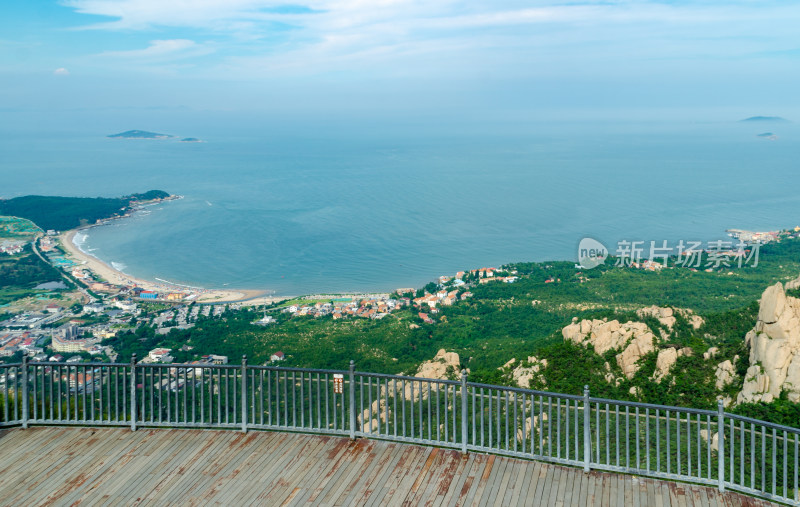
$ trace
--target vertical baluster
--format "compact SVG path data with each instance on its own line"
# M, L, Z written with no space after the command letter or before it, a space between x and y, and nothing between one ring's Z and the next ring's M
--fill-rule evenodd
M440 433L441 426L440 425L440 385L437 381L436 386L436 440L439 441L441 440Z
M373 422L372 409L373 405L372 396L372 381L371 383L372 378L368 377L368 410L369 432L372 433L373 431Z
M502 445L501 432L501 394L499 390L495 390L497 398L495 403L496 409L496 421L495 421L497 449L501 449Z
M81 400L81 421L83 422L87 421L87 367L82 365L83 385Z
M794 437L794 497L795 501L800 501L800 485L798 482L799 473L800 469L799 463L800 459L800 433L795 433Z
M672 453L671 448L671 435L669 427L670 425L670 411L666 409L665 428L666 441L667 455L667 473L670 474L671 472L671 457Z
M706 432L708 435L708 440L706 443L706 463L708 463L708 478L711 479L711 416L706 414ZM731 449L733 449L733 426L734 422L731 418ZM733 456L731 453L731 481L733 484ZM744 468L744 455L742 455L740 465ZM744 451L744 446L740 444L739 447ZM742 474L744 474L744 469L742 469Z
M787 465L788 455L788 436L786 431L784 429L783 434L783 472L782 476L783 488L783 497L788 498L787 484L788 482L788 469Z
M649 408L645 408L645 442L646 464L646 470L649 472L651 468L650 447L650 415Z
M427 434L428 440L432 440L432 406L431 406L433 395L432 384L429 380L426 384L428 389L427 408L427 424Z
M524 455L527 451L527 444L528 430L526 422L527 420L527 398L526 393L523 392L522 397L522 415L521 419L522 431L522 452ZM567 459L569 452L569 400L567 400L566 409L567 410L566 415L567 426L566 431L566 447Z
M415 384L414 380L409 382L410 400L410 435L412 438L416 437L415 426L415 389L414 391ZM420 392L420 399L421 397L421 390Z
M691 418L691 414L687 413L686 416L686 428L687 432L686 436L687 458L687 468L686 475L691 477L692 467L692 441L690 432ZM724 435L724 424L721 429L721 431Z
M284 371L283 380L283 419L283 423L285 426L289 426L288 410L289 406L288 387L288 371ZM326 376L326 398L329 387L329 378L327 373ZM326 399L326 409L327 407L327 397Z
M423 382L420 380L419 385L418 416L419 420L418 429L419 427L419 438L422 439L424 438L424 432L423 428L424 422L423 411L423 393L425 392L423 388ZM430 394L428 391L427 396L430 400Z
M630 430L629 417L630 413L628 404L625 408L625 428L626 458L625 462L626 464L626 469L630 469Z
M480 414L480 443L481 447L484 447L485 437L485 423L484 425L485 408L484 389L482 386L480 389L480 403L481 407Z
M740 421L740 431L739 448L740 456L739 485L745 485L745 444L745 436L744 421ZM709 448L709 454L710 452L710 446Z
M661 473L660 450L660 410L656 409L655 415L656 443L656 471Z
M569 413L570 403L569 398L564 400L564 456L566 459L570 459L570 442L572 442L569 437L570 435L570 426ZM525 413L522 416L522 422L525 423ZM579 459L575 455L575 460ZM525 396L523 393L523 399Z
M750 482L750 488L755 490L755 468L756 456L755 458L756 443L755 426L752 422L750 426L751 444L751 457L750 461L751 465Z
M273 412L277 412L279 391L276 384L275 394L276 392L276 400L274 406L273 403L272 394L273 374L273 370L267 370L267 409L267 424L272 427L273 423ZM276 414L275 424L278 425L278 417ZM277 372L275 376L277 383ZM319 382L319 373L318 375L318 384Z
M561 458L561 398L556 398L556 453L557 458Z
M543 456L545 455L544 448L544 410L543 398L540 394L539 399L539 410L538 429L539 433L538 440L540 455Z
M620 466L620 445L621 447L620 438L619 420L620 421L619 405L615 405L615 442L616 466Z
M595 462L600 464L601 460L601 456L600 456L602 444L601 439L600 412L600 404L599 402L595 404L595 429L597 433L597 436L595 440ZM590 405L591 408L591 402Z
M610 466L610 449L611 445L610 441L609 418L610 407L607 402L605 405L605 441L606 459L605 464Z
M402 437L407 437L406 428L406 406L407 402L406 395L406 383L405 379L401 379L401 391L402 395L401 399L402 407L402 424L401 431Z
M547 428L547 438L548 456L553 457L552 429L553 424L552 409L552 397L548 397Z
M494 424L494 412L492 412L492 399L494 397L490 388L489 393L489 447L492 447L492 440L494 436L493 430Z
M313 380L313 373L309 372L307 389L308 395L308 423L309 427L314 428L314 403ZM351 385L353 383L352 376L350 381Z
M681 420L680 415L682 414L678 411L676 411L676 435L677 457L677 474L680 475L682 470L681 451Z
M513 433L513 451L517 453L518 429L517 431L518 413L518 401L517 394L513 392L514 408L514 413L513 418L514 422ZM560 453L560 443L559 445L559 455ZM524 419L523 421L523 429L524 427ZM524 430L523 432L523 438L524 436ZM558 413L560 414L560 410Z
M766 460L767 458L767 430L766 426L761 426L761 463L760 467L761 487L760 486L761 492L767 493L768 484L768 464Z
M321 391L321 378L319 373L317 373L317 386L316 390L317 410L317 427L322 429L322 417L321 402L322 398ZM360 382L363 392L363 377L360 377Z
M636 469L639 470L641 469L640 460L640 413L638 405L635 410L635 416L636 420L635 429L635 438L636 446L635 444L636 462Z
M304 389L304 385L305 379L304 372L300 372L300 380L299 384L300 390L300 423L301 427L305 427L305 408Z
M456 410L457 406L456 387L454 384L452 387L452 396L453 404L452 402L453 409L451 413L452 431L452 435L453 435L452 439L453 443L457 443L457 430L456 426L457 420L456 414L458 413Z
M776 430L774 427L772 430L772 458L771 469L772 475L772 485L771 492L774 496L777 494L776 483L777 459L777 439Z
M509 451L509 402L508 391L504 391L505 405L504 403L505 411L505 449ZM500 393L498 390L498 396Z
M732 419L730 419L730 442L726 441L725 444L729 450L729 474L728 479L733 485L735 482L735 465L734 461L735 445L735 421ZM698 472L698 478L700 475Z
M397 414L397 390L396 379L392 379L392 384L393 406L393 434L396 438L398 433Z

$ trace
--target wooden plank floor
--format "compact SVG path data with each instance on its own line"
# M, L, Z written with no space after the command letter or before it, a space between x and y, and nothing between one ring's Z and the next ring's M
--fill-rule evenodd
M481 454L462 456L459 452L396 443L283 433L186 430L145 430L34 427L0 432L0 505L126 505L130 504L247 505L474 505L487 506L530 505L749 506L770 505L762 501L732 493L719 494L715 489L600 472L584 473L578 469Z

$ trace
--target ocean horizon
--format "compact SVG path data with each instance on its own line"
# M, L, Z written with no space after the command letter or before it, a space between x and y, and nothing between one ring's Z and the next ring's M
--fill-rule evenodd
M294 128L287 131L240 126L224 129L201 123L148 128L178 137L164 140L123 140L104 137L129 128L46 133L22 130L2 137L0 144L5 160L3 197L31 194L85 196L116 196L158 188L185 198L148 207L130 217L86 230L79 240L82 249L133 277L206 287L264 290L279 296L334 292L385 292L401 287L419 287L441 275L453 275L456 271L523 261L575 260L579 241L586 236L598 239L614 253L617 241L663 241L728 239L725 229L771 230L799 225L796 158L800 144L800 129L794 124L671 121L545 122L502 131L436 133L399 128L391 134L364 128L334 130L305 135ZM179 143L182 137L197 137L205 143ZM770 130L778 139L757 136Z

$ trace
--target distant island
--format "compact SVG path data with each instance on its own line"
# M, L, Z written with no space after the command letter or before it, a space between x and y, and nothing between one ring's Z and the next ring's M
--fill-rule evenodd
M110 138L133 139L163 139L172 138L173 136L165 134L151 132L147 131L137 130L131 130L111 135L106 136Z
M784 118L777 116L754 116L739 121L742 122L788 122L788 120Z
M202 140L197 138L192 137L188 137L180 140L180 142L191 143L199 143L206 142Z

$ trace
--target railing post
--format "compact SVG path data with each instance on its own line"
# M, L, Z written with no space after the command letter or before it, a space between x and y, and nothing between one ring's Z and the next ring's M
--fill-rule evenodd
M584 400L583 427L584 433L583 437L584 441L584 472L590 472L591 456L591 443L590 420L590 396L589 385L584 385ZM548 425L552 422L548 421Z
M350 435L350 439L355 439L356 414L355 391L355 364L353 360L351 360L349 366L349 402L350 408L349 412L350 420L350 427L349 431Z
M131 357L131 364L130 368L131 372L130 387L130 405L131 427L131 431L136 431L137 428L136 423L137 415L136 390L136 360L137 356L134 352Z
M248 419L247 402L247 355L242 355L241 372L241 402L242 432L247 434L247 423Z
M28 397L29 393L28 382L28 358L26 354L22 359L22 407L21 420L23 429L27 429L28 425L28 421L29 401Z
M462 453L467 454L468 425L467 417L468 413L467 404L468 399L467 392L467 373L465 368L461 373L461 407L462 445Z
M718 488L721 493L725 490L724 484L725 478L724 472L725 468L724 422L724 401L719 399L718 404Z

